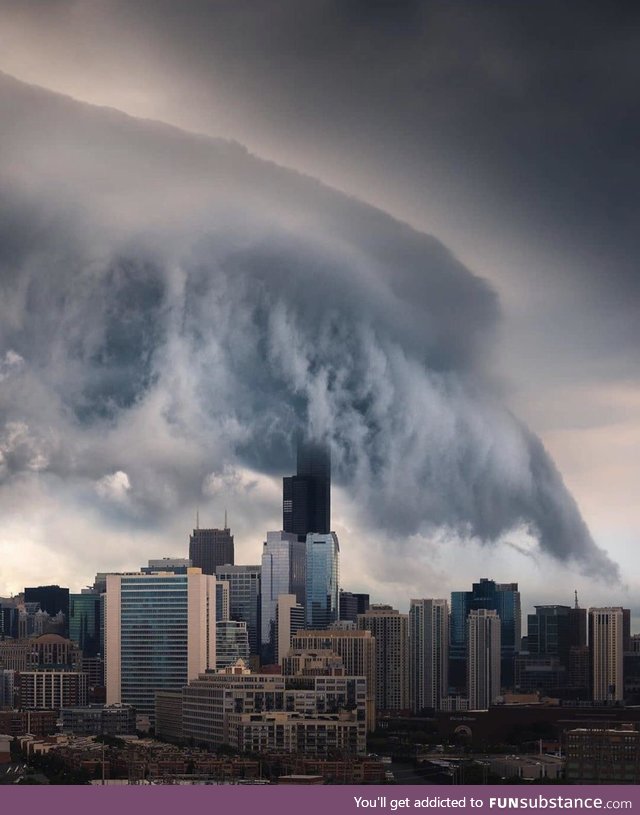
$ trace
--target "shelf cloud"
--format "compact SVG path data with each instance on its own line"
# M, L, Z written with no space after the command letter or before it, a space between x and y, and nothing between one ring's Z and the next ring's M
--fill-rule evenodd
M290 470L295 432L301 430L331 443L336 483L342 487L364 529L382 530L399 550L410 536L443 530L488 545L515 530L525 530L547 555L608 579L618 578L617 568L593 541L576 505L540 440L506 409L491 374L491 353L501 311L495 292L437 240L312 179L254 157L238 144L205 138L74 101L1 76L0 95L7 125L1 129L0 202L0 491L13 480L32 475L66 481L91 502L107 524L161 520L218 480L237 485L251 502L252 481L235 470L275 476Z

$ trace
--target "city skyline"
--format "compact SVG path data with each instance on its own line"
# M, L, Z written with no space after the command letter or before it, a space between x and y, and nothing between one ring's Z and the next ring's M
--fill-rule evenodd
M111 0L97 6L0 4L0 24L8 37L0 62L0 91L11 125L2 132L3 247L0 363L0 596L55 583L78 590L99 571L136 569L150 557L181 556L199 506L202 526L219 526L228 507L238 564L257 564L266 534L281 528L281 478L293 472L295 433L311 430L330 443L334 467L331 526L341 543L341 585L407 612L409 597L444 598L483 577L520 584L524 615L537 604L572 604L576 588L583 607L623 606L640 620L638 557L638 305L634 170L628 137L632 89L625 61L634 43L622 14L590 9L575 17L543 3L535 10L478 9L469 1L450 8L339 9L310 2L306 24L288 3L266 4L263 13L245 7L135 3L123 25L122 5ZM263 30L278 32L274 51Z

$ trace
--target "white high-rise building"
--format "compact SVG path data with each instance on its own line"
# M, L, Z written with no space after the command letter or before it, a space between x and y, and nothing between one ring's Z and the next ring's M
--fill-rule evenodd
M622 607L589 608L589 641L592 665L592 676L593 700L601 702L623 700L624 693L623 670L623 627L624 613Z
M467 685L469 709L474 710L486 709L497 701L501 691L501 620L494 610L480 609L470 610L467 620L468 631L467 638Z
M189 568L186 574L165 573L124 575L107 574L105 633L106 669L106 704L131 704L139 714L153 720L155 713L155 693L159 690L178 690L205 671L216 667L216 577L202 574L200 568Z
M448 694L449 626L449 605L446 599L412 599L410 603L409 618L409 665L410 702L413 711L417 712L424 708L440 709L442 701Z
M296 601L296 596L292 594L284 594L277 597L275 637L276 647L275 659L276 663L281 665L284 657L288 654L291 647L292 637L299 631L304 629L305 613L303 606Z

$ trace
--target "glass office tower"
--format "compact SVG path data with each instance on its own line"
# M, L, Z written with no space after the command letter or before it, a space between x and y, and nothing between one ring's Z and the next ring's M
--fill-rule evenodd
M284 594L294 594L298 603L305 606L306 543L299 541L296 534L279 531L267 532L267 539L263 546L262 565L261 624L261 654L263 663L272 663L275 658L275 632L276 610L278 596Z
M503 686L511 687L513 683L515 654L520 650L521 632L521 603L517 583L500 584L483 577L479 582L473 584L471 591L451 593L450 644L450 682L457 691L466 688L467 627L467 619L470 611L482 609L495 611L500 619L501 627L501 673Z
M250 652L253 656L259 654L260 632L259 622L260 618L261 572L261 565L233 565L228 564L216 567L216 576L218 580L228 581L229 587L229 618L233 620L246 623L249 641Z
M309 533L306 538L306 624L309 629L319 630L327 628L339 619L339 542L335 533L331 532L327 534Z
M69 594L69 638L80 647L85 657L96 657L100 650L100 594L84 593L76 594Z

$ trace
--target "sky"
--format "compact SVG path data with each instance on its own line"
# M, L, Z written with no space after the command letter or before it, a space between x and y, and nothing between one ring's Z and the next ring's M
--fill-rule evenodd
M58 582L78 591L98 571L135 568L151 557L184 556L198 507L202 525L221 525L226 506L236 539L236 562L258 562L264 533L281 525L281 477L294 471L293 431L300 428L330 441L334 466L333 522L342 544L342 585L406 609L409 597L445 596L484 576L520 584L525 610L537 603L572 603L575 588L583 605L624 604L639 618L640 321L637 130L638 12L594 3L395 2L346 0L227 2L0 0L0 94L4 111L0 145L0 286L0 597L37 583Z

